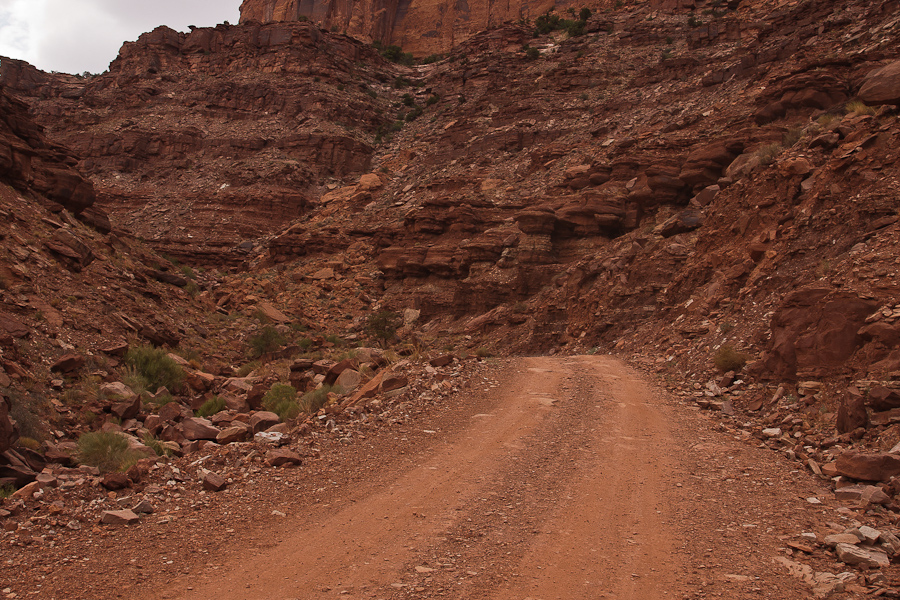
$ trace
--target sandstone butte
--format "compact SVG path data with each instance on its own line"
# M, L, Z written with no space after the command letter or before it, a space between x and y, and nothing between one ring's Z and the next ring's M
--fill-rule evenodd
M215 470L239 466L246 445L258 444L253 461L307 466L319 450L283 455L278 445L323 439L341 447L344 432L410 423L418 410L449 397L492 356L617 353L651 374L733 436L771 450L850 498L865 515L896 515L899 486L894 449L900 420L900 218L898 214L900 20L897 0L622 3L595 4L581 34L535 31L534 18L550 8L543 4L305 4L246 0L240 22L180 32L162 26L123 46L107 72L88 77L46 73L13 58L0 61L0 480L20 491L0 506L7 541L28 550L30 574L37 572L35 523L85 536L106 511L126 510L110 497L133 485L164 498L167 487L203 480L210 495L235 488ZM117 477L102 477L92 465L79 465L78 437L99 432L123 436L137 463ZM400 45L417 56L445 54L430 64L401 65L388 61L371 41ZM142 356L176 366L170 379L137 377ZM893 538L886 537L863 551L877 567ZM93 512L69 512L69 494L80 494ZM196 464L198 452L213 452L216 460Z

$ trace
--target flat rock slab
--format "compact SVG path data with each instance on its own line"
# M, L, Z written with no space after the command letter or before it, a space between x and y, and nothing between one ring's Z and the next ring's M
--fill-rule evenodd
M287 449L275 449L267 452L266 459L268 464L274 467L283 466L293 466L302 464L302 459L299 454Z
M131 525L139 522L139 516L129 509L124 510L110 511L103 511L100 523L114 525Z
M834 548L839 559L846 564L855 565L861 565L870 568L885 568L889 566L890 562L887 554L877 550L872 550L861 548L852 544L840 543Z

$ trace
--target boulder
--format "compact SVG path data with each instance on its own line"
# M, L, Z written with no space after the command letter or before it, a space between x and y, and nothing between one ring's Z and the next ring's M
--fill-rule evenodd
M380 392L385 393L404 388L409 385L409 379L403 376L391 376L383 378L380 388Z
M283 448L279 448L268 451L266 455L266 460L269 465L273 467L302 465L302 458L296 452Z
M253 432L257 432L264 431L281 422L281 420L277 414L267 411L260 411L253 414L250 418L249 425Z
M877 302L850 292L816 284L799 289L788 295L772 316L769 346L761 360L754 364L752 371L757 371L762 378L795 381L800 377L823 377L842 372L845 363L856 351L864 340L857 333L867 317L877 308Z
M66 353L54 362L51 366L51 372L70 373L79 370L84 367L86 360L85 356L75 353Z
M132 419L138 416L141 410L141 399L138 395L132 394L130 398L125 399L115 403L111 407L111 412L123 421L128 419Z
M129 487L130 481L125 473L113 472L115 473L107 473L102 479L101 483L107 490L120 490Z
M223 491L227 486L227 482L224 477L208 470L203 476L202 481L202 487L206 490L216 492Z
M92 263L95 257L89 245L73 233L67 229L58 229L44 244L58 260L72 271L79 272Z
M840 560L846 564L853 565L860 565L869 568L885 568L890 566L890 561L886 553L879 550L861 548L855 545L843 543L838 543L835 548L835 552Z
M30 333L30 329L17 318L10 314L6 313L0 312L0 334L5 334L13 338L22 338L28 336Z
M835 490L835 499L847 501L857 501L864 500L869 503L874 504L885 504L890 502L890 498L880 487L869 485L858 484L843 487Z
M362 378L361 374L357 371L353 369L346 369L338 376L335 382L335 387L339 389L341 393L346 394L352 393L358 388Z
M860 100L868 104L900 104L900 61L895 61L868 74L858 94Z
M446 366L453 363L455 357L451 354L447 354L429 360L430 365L437 368Z
M267 318L272 321L278 323L289 323L294 320L268 302L260 302L257 307L260 312Z
M226 444L245 441L249 436L251 432L251 427L247 424L237 422L236 424L221 431L216 438L216 442L220 444Z
M887 453L868 453L850 451L840 454L835 462L836 473L854 479L868 481L879 481L884 482L889 481L891 477L900 475L900 456Z
M179 421L186 416L192 416L180 403L173 401L165 404L159 409L158 416L163 423L174 423Z
M838 409L836 427L838 432L842 434L851 432L860 427L867 428L869 424L869 419L865 399L860 396L849 394L843 399Z
M216 440L220 430L214 426L206 419L195 417L190 417L183 420L181 425L182 432L186 440Z
M329 385L334 385L338 378L344 371L349 369L353 370L358 366L358 362L354 359L345 359L330 367L325 376L324 384Z
M383 183L381 179L378 175L370 173L371 174L365 174L360 177L359 184L359 188L360 190L369 192L374 191L383 187Z
M869 390L868 397L868 403L874 411L885 411L893 409L900 408L900 391L881 385L875 385Z

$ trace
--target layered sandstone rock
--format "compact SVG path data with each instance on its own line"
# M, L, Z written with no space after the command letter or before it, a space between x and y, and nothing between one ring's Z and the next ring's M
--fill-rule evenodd
M78 215L94 203L95 195L93 185L74 169L73 165L77 162L66 148L50 143L39 126L29 117L27 105L11 95L4 89L0 89L0 180L22 190L33 189L58 205L58 209L65 208Z
M537 17L554 6L558 9L573 7L579 8L584 5L570 1L556 2L548 0L519 0L515 2L498 2L494 0L467 3L447 0L414 0L408 3L395 0L365 0L361 2L346 0L330 0L315 2L311 0L244 0L241 6L241 24L254 21L264 23L308 19L330 29L348 34L367 41L377 40L387 44L396 44L418 56L446 52L477 33L504 24Z

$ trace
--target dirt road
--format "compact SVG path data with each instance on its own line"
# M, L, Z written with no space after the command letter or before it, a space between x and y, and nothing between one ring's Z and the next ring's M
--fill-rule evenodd
M476 391L477 401L461 399L452 416L418 424L418 443L403 447L410 454L400 468L373 469L354 485L336 486L324 504L308 510L301 506L228 541L230 551L183 576L164 581L152 577L141 597L192 600L270 600L344 598L618 599L652 599L697 597L761 598L778 589L778 597L806 597L807 591L773 564L779 532L800 533L808 510L797 496L797 485L815 495L815 485L802 474L781 469L771 454L732 436L712 433L709 420L653 391L639 373L610 357L521 358ZM395 435L398 444L414 437L411 432Z

